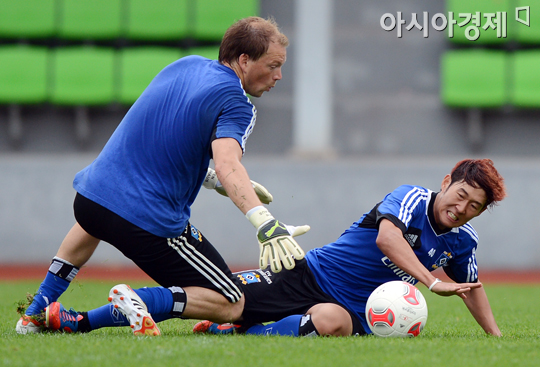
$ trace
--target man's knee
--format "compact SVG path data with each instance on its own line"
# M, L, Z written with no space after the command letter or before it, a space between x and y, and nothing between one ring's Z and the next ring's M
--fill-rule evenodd
M234 321L239 320L242 315L243 310L244 306L244 298L242 297L238 302L234 303L228 303L229 307L225 310L225 314L223 316L223 322L227 322L231 323Z
M212 320L212 321L220 323L231 323L240 319L243 312L245 300L243 296L238 302L233 303L227 302L223 304L220 308L218 312L216 312Z
M352 335L352 329L353 329L351 316L344 308L338 305L328 303L330 304L319 304L311 308L308 312L312 317L312 321L320 336L348 336Z

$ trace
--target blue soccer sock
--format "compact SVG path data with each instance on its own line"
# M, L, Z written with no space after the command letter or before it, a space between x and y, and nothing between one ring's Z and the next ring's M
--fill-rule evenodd
M147 287L134 290L147 306L148 310L155 322L160 322L172 318L171 310L173 309L173 293L168 288L159 287L145 288ZM111 304L107 304L96 309L88 311L87 316L92 331L103 327L110 327L129 326L130 324L127 318Z
M56 301L65 291L69 287L70 283L76 275L79 269L72 264L62 259L55 257L50 265L49 270L44 280L41 284L31 304L27 309L25 313L27 315L33 315L41 313L49 304Z
M303 315L293 315L285 318L279 321L265 325L260 324L250 327L244 334L261 335L272 335L295 336L299 336L300 323Z

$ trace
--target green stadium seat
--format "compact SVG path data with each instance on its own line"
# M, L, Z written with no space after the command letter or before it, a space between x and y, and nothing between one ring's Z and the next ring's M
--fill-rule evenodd
M516 21L512 21L515 37L515 38L519 43L528 44L540 44L540 0L515 0L515 6L518 7L530 6L529 14L530 27ZM520 11L519 14L520 19L525 20L525 11Z
M121 50L119 55L120 61L120 87L118 97L119 102L125 104L132 104L141 94L156 75L166 66L182 57L180 49L159 47L138 47L136 48L126 48Z
M237 20L245 17L258 15L259 11L259 0L195 0L195 11L193 35L195 39L213 41L218 41L222 39L223 35L229 26Z
M126 38L134 40L153 41L164 41L179 40L186 37L188 33L188 0L127 0Z
M55 32L55 0L0 0L0 38L45 38L53 36Z
M100 48L84 46L77 47L65 47L56 49L53 54L53 80L50 101L55 104L62 105L102 105L114 102L115 50L107 48Z
M218 60L219 52L219 46L204 46L200 47L196 47L190 48L187 51L188 55L197 55L202 56L206 58L214 60Z
M449 21L447 28L453 26L454 36L449 40L456 43L469 44L504 44L510 39L511 33L510 24L514 22L514 8L511 0L446 0L446 16L449 12L453 12L453 17L458 23L453 25ZM480 26L477 27L480 35L477 40L473 41L466 38L465 33L466 29L470 26L475 26L472 19L465 25L459 27L458 25L466 20L466 18L460 17L458 13L467 13L474 14L480 11L480 19L479 17ZM488 18L484 16L487 13L496 13L499 12L506 12L507 16L506 25L507 38L497 37L497 31L502 32L503 27L502 16L500 25L495 25L496 29L491 28L482 29L486 24ZM470 35L474 35L473 31Z
M510 96L510 103L516 107L531 108L540 108L540 50L527 50L525 51L518 51L513 54L511 58L511 66L512 84Z
M117 38L121 35L122 5L122 0L60 0L60 16L58 30L59 37L66 39L112 39Z
M452 50L445 53L441 60L441 99L446 106L466 108L471 107L485 108L503 106L507 101L506 91L507 87L506 73L507 69L507 57L505 51L491 50Z
M43 47L20 45L6 45L0 47L0 103L5 104L33 104L45 102L47 98L47 83L48 53L47 49Z
M48 50L42 47L19 45L0 46L0 104L9 104L8 111L8 125L7 134L12 142L20 142L23 135L21 105L36 104L45 102L47 98Z

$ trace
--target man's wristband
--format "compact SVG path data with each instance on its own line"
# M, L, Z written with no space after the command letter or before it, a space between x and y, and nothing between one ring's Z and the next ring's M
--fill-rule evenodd
M434 282L430 285L428 289L432 292L433 287L438 283L443 282L440 279L436 278Z
M263 206L257 206L249 210L246 214L246 218L251 222L254 227L258 229L261 225L270 220L274 219L274 218L268 210Z

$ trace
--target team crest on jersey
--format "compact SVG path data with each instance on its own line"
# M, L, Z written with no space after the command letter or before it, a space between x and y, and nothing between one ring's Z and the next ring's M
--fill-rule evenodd
M444 251L439 257L435 263L435 264L432 265L432 269L436 269L447 264L449 260L453 258L453 255L449 252Z
M200 242L202 242L202 234L192 225L190 225L191 229L191 233L192 237L199 241Z
M420 239L422 232L420 229L409 227L406 232L403 236L407 241L412 248L416 249L420 248L422 244Z
M241 273L237 275L237 276L244 285L248 284L257 283L261 282L259 273L254 272L244 272L246 273Z

